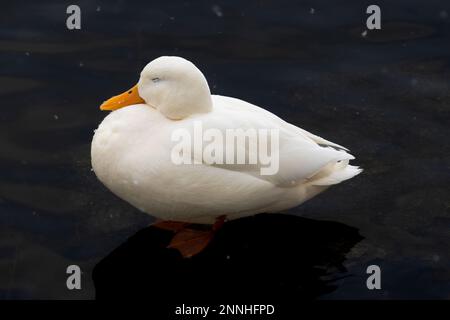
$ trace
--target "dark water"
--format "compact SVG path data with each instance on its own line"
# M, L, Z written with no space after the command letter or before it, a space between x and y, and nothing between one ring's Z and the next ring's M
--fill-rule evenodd
M76 1L82 11L82 30L68 31L65 26L67 2L35 1L14 1L3 5L0 14L0 102L0 298L95 298L95 288L91 277L94 266L129 237L152 222L150 218L115 197L98 182L90 169L90 143L93 131L105 115L97 109L102 100L135 84L142 66L160 55L180 55L193 61L206 75L213 93L238 97L261 106L299 126L349 148L365 171L359 176L331 189L300 207L290 210L300 231L312 225L311 239L288 228L291 242L286 246L277 238L268 243L259 235L268 225L255 223L252 252L262 254L261 243L278 245L282 254L266 256L270 264L293 262L295 267L287 267L281 280L277 282L281 269L263 274L270 288L284 288L279 283L303 284L298 297L317 297L321 299L420 299L450 299L450 157L448 139L450 135L450 4L446 1L376 1L382 10L382 31L370 31L364 37L367 1L263 1L244 2L164 1ZM69 291L66 287L66 266L77 263L83 271L82 291ZM366 287L366 267L372 264L380 265L382 272L382 290L369 291ZM239 252L240 242L219 242L209 261L203 256L191 263L196 267L215 262L214 252ZM335 268L332 275L314 272L315 263ZM230 227L238 228L242 240L244 221ZM284 218L276 218L274 225L283 228ZM346 239L344 248L339 246L333 239ZM237 259L238 263L256 266L245 259ZM329 279L333 279L330 289L322 290ZM304 284L309 275L318 281ZM109 256L104 265L116 261Z

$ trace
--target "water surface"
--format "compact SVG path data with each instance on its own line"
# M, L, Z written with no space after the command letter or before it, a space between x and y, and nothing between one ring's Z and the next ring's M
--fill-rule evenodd
M450 157L448 139L450 135L450 67L450 5L445 1L377 1L382 10L382 31L369 31L364 37L367 2L357 1L305 1L301 2L261 0L257 1L219 1L212 3L204 1L77 1L82 11L82 30L70 31L65 27L67 3L52 1L15 1L5 5L0 15L0 93L1 97L0 132L0 298L65 298L95 298L95 288L91 277L94 266L129 237L152 222L152 218L143 214L114 196L97 181L90 167L90 143L94 130L105 115L97 109L101 101L136 84L140 70L147 62L161 55L178 55L190 59L205 73L213 93L238 97L263 107L292 123L351 149L365 173L330 190L288 213L317 221L331 221L356 229L363 238L345 253L343 277L335 281L333 290L317 294L320 299L363 299L450 298L450 206L449 193ZM78 264L83 271L83 290L67 291L65 269L70 264ZM365 284L367 265L378 264L382 270L382 291L368 291ZM289 269L288 278L299 279L296 270ZM266 274L267 280L274 280L273 275Z

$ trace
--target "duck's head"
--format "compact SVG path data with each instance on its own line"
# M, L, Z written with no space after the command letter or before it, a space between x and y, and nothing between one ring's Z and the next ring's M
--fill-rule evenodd
M116 110L123 107L144 103L156 109L168 118L176 120L186 118L192 114L209 112L212 107L212 103L210 91L207 81L201 71L192 63L184 58L172 56L162 56L148 63L141 72L139 81L134 87L119 95L113 97L104 102L100 107L101 110Z

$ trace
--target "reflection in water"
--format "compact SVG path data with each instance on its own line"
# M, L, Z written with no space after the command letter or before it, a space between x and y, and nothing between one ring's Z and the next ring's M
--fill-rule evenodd
M336 287L334 280L347 276L343 263L346 255L352 247L362 239L356 229L337 222L320 221L286 215L262 215L228 222L217 234L214 240L206 250L190 259L183 259L177 250L166 248L173 234L169 231L164 231L151 226L140 231L97 264L93 273L97 299L114 298L152 298L148 301L185 302L195 299L203 301L220 298L250 298L261 297L261 299L300 298L311 298L334 291Z

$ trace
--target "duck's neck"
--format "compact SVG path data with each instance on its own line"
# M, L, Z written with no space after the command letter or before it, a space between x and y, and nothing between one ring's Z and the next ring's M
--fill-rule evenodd
M188 88L178 88L169 94L161 105L158 106L159 111L169 118L175 120L183 119L193 114L204 113L211 112L213 105L210 90L206 80L203 76L202 79L195 79Z

